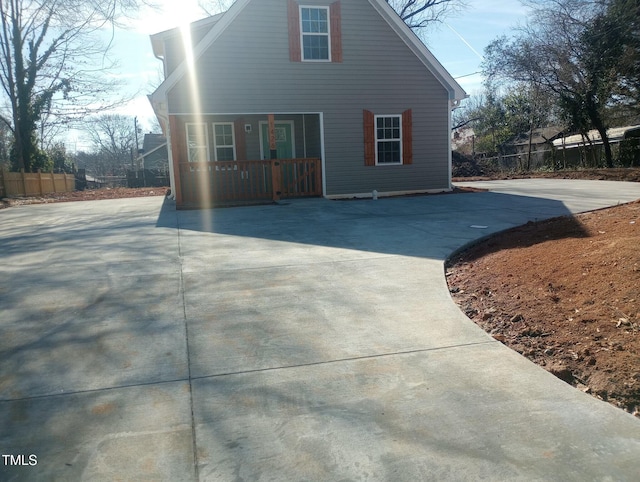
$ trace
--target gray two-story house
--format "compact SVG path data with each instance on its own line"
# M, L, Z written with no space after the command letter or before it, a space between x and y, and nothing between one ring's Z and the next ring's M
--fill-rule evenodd
M399 194L451 190L451 111L467 94L384 0L237 0L227 12L178 28L151 36L154 53L164 61L165 81L149 98L168 138L172 189L179 208L219 203L277 199L281 197L317 195L331 198Z

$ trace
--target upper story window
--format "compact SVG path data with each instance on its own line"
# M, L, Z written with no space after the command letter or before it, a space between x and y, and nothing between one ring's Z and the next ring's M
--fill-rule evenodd
M213 125L214 131L215 161L235 161L234 123L216 123Z
M401 116L397 115L391 116L376 116L376 160L377 164L402 164L402 144L401 121Z
M189 162L208 162L209 158L208 128L206 123L186 123L186 135L188 159Z
M288 0L287 14L288 18L289 44L290 62L315 62L338 63L343 62L343 57L341 25L341 1L337 0L327 6L300 6L297 0Z
M309 61L331 61L331 51L329 7L300 7L300 11L302 54L302 60Z

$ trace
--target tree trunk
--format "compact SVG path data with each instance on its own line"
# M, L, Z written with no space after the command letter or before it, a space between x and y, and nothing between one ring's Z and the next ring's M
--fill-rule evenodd
M533 137L534 121L534 114L537 110L538 98L538 87L537 84L534 88L532 107L531 112L529 118L529 135L528 146L527 167L527 171L531 170L532 141Z
M527 164L527 169L525 170L530 171L531 169L531 162L532 148L533 128L531 124L530 123L530 128L528 145Z
M25 67L25 60L23 54L23 29L21 25L21 10L16 5L11 11L10 23L12 28L12 36L11 41L13 49L14 65L8 65L7 69L13 68L13 72L9 72L11 92L11 98L14 122L14 153L17 168L30 173L32 153L31 141L32 137L30 115L31 83L27 77L27 71Z
M24 152L22 138L23 137L19 119L16 119L14 122L15 127L14 131L14 135L13 152L14 160L12 164L15 162L14 168L18 171L22 170L26 171L26 167L24 159Z
M605 130L605 132L603 138L603 143L605 151L605 154L606 164L608 168L612 168L614 167L613 162L612 149L607 135Z
M596 107L589 104L587 106L587 111L593 125L599 133L604 146L606 167L609 168L613 168L613 159L611 146L608 137L607 133L607 129L601 117L598 112Z
M598 131L601 137L603 143L605 154L605 160L607 168L614 168L613 161L613 157L612 152L611 145L608 138L607 130L601 122L600 122L595 126Z

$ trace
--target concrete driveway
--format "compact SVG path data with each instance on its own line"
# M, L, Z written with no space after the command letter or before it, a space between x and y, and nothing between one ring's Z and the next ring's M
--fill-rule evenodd
M360 201L301 200L266 206L179 212L161 198L134 199L17 207L0 213L0 480L248 480L407 480L481 480L637 480L640 469L640 420L569 386L492 339L466 318L449 298L442 261L456 249L476 239L528 221L599 208L640 198L640 184L593 181L528 180L485 183L492 192Z

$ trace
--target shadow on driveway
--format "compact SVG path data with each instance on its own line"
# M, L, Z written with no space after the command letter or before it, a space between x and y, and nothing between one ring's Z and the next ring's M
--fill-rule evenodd
M241 238L265 240L376 253L444 260L454 251L470 242L497 232L533 221L572 214L563 203L555 200L486 192L452 195L438 195L370 200L335 201L316 199L285 201L279 204L238 208L224 208L193 211L176 211L172 201L166 199L157 222L158 227L175 228L185 232L213 233ZM567 237L581 237L586 235L577 221Z

